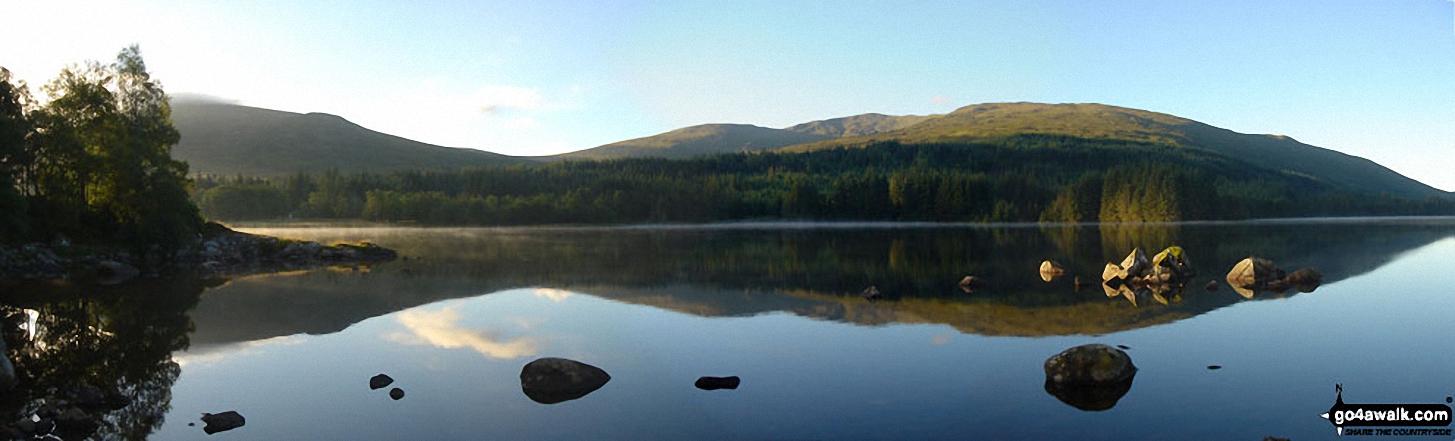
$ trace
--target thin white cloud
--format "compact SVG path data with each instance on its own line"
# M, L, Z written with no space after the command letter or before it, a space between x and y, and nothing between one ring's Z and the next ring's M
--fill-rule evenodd
M331 108L307 110L338 114L370 129L427 143L453 147L467 147L514 155L537 155L552 154L580 148L561 138L560 121L584 108L583 101L589 93L583 87L569 87L550 89L508 84L478 85L450 84L446 79L426 78L390 91L386 96L360 97L344 97L331 100ZM391 102L390 106L372 105L377 99Z
M541 109L545 101L538 89L504 85L493 85L482 88L473 95L472 100L477 103L480 112L490 115L494 115L508 110L524 110L528 111Z

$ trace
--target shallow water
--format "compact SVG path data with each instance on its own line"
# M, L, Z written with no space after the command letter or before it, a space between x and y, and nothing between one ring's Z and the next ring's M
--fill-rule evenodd
M142 399L109 417L105 433L136 439L198 439L201 413L238 410L248 425L213 437L239 439L1234 439L1334 437L1334 427L1317 416L1334 403L1334 384L1343 384L1346 402L1437 403L1454 394L1455 318L1455 220L1253 223L1099 227L834 225L829 229L810 224L685 228L552 229L258 228L250 232L325 241L369 240L400 251L409 259L363 268L338 268L241 278L214 287L186 281L146 281L100 291L54 288L59 294L21 296L14 306L36 312L41 335L15 338L49 342L77 334L85 351L11 343L35 354L16 359L21 366L88 366L73 374L59 368L35 381L115 383ZM1109 409L1086 412L1046 392L1042 362L1065 348L1095 342L1125 346L1139 370L1129 391ZM1090 280L1136 245L1152 251L1181 245L1201 273L1184 292L1109 298L1099 287L1075 289L1070 276L1046 283L1035 270L1042 259L1054 259ZM604 387L576 400L546 406L521 392L520 368L538 357L566 357L601 367L613 377ZM1248 299L1225 286L1211 293L1202 288L1248 254L1270 258L1289 271L1311 265L1324 273L1324 284L1313 292L1259 292ZM702 391L692 385L698 376L741 376L738 390ZM399 402L367 387L369 377L383 372L408 394ZM990 282L969 293L955 285L967 273ZM872 303L857 294L872 284L888 298Z

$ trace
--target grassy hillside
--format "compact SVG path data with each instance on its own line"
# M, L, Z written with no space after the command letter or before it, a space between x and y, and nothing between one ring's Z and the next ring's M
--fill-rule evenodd
M381 172L422 169L449 169L465 167L517 164L528 160L478 150L435 146L369 130L337 116L315 113L301 114L222 103L179 99L173 106L173 120L181 135L181 142L172 150L173 158L188 162L192 173L230 175L239 174L262 177L279 176L301 171L316 172L334 169L344 172Z
M653 136L623 141L590 149L558 155L552 158L575 159L593 159L650 158L684 159L723 153L751 152L776 149L782 147L829 139L829 136L740 124L707 124L680 129Z
M799 152L846 147L860 147L882 141L895 141L905 144L950 144L1031 136L1045 136L1103 141L1133 142L1205 151L1246 162L1251 165L1327 183L1343 190L1373 195L1386 194L1417 198L1449 194L1399 174L1369 160L1298 142L1288 137L1243 134L1167 114L1098 104L995 103L969 106L898 130L791 146L781 150L787 152Z
M892 116L874 113L815 121L796 125L785 129L790 131L835 137L847 137L868 135L904 129L938 117L938 115L919 116L915 115L901 116Z

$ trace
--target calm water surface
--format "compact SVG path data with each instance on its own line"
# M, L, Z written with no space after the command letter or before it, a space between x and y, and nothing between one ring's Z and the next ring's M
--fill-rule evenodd
M106 437L173 440L205 438L196 419L202 412L240 411L248 425L211 439L1195 439L1335 439L1333 426L1318 417L1334 402L1334 384L1343 383L1347 402L1436 403L1455 393L1455 271L1455 220L1390 221L1103 227L916 227L767 225L720 228L551 229L255 228L251 232L324 241L368 240L398 250L409 259L365 268L335 268L240 278L219 285L177 280L138 281L123 287L36 287L16 296L9 321L36 321L6 335L21 371L41 372L1 403L18 417L47 388L80 382L111 385L136 397L137 404L107 416ZM1042 362L1068 347L1096 342L1124 346L1140 369L1129 391L1108 410L1086 412L1045 392ZM1071 276L1045 283L1035 269L1043 259L1057 260L1090 280L1136 245L1154 251L1177 243L1202 273L1184 292L1110 298L1098 287L1075 289ZM601 367L613 377L604 387L577 400L545 406L523 395L518 376L523 365L538 357L566 357ZM1250 299L1225 287L1211 293L1202 288L1248 254L1268 257L1289 271L1311 265L1324 273L1324 285L1312 292L1256 293ZM738 390L703 391L692 387L698 376L741 376ZM408 394L399 402L367 387L369 376L383 372ZM968 273L987 279L988 287L967 293L955 284ZM889 298L871 303L857 294L872 284Z

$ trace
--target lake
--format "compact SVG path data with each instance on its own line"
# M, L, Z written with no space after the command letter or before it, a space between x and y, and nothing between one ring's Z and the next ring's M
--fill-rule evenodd
M98 413L104 438L176 440L223 439L391 440L396 439L796 439L1329 439L1336 428L1318 416L1335 403L1337 383L1350 403L1446 403L1455 392L1455 219L1367 219L1108 226L817 224L736 224L689 227L566 228L391 228L257 227L243 231L326 242L367 240L397 250L405 259L369 267L340 267L212 281L140 279L121 286L86 287L57 282L8 287L5 336L18 369L31 378L0 400L6 419L29 415L57 390L87 384L130 397L130 406ZM1049 394L1042 363L1064 349L1088 343L1121 344L1139 369L1125 394L1100 404ZM1076 287L1075 276L1099 282L1102 268L1139 246L1150 253L1180 245L1199 274L1183 291L1111 297L1098 285ZM525 363L541 357L563 357L597 366L611 375L606 385L577 399L545 405L522 393L520 374ZM1313 266L1323 273L1323 284L1311 292L1252 292L1203 288L1248 255L1269 258L1287 271ZM246 416L246 426L206 437L198 416L232 410ZM739 376L738 389L700 390L693 384L701 376ZM1060 262L1073 274L1046 282L1036 269L1044 259ZM369 378L383 372L396 380L388 389L370 390ZM987 281L983 288L965 291L957 284L967 274ZM885 296L874 302L859 296L871 285ZM386 392L395 386L407 394L396 402Z

